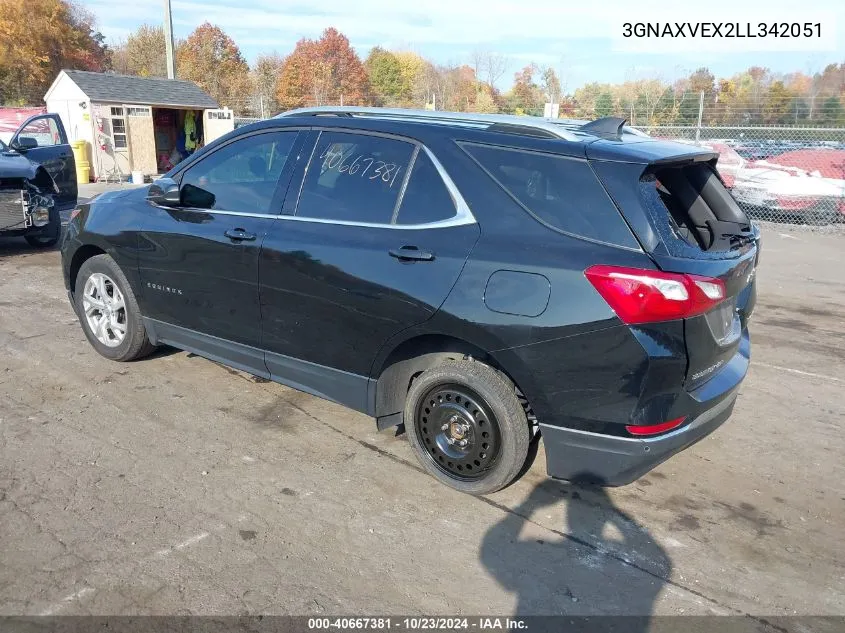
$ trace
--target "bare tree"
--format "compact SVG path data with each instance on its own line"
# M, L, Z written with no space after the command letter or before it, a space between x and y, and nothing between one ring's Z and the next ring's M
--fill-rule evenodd
M502 55L494 53L488 53L486 61L486 69L487 83L490 88L494 88L496 83L506 72L509 65L509 61L508 58Z
M270 54L262 54L256 60L251 71L255 92L254 96L257 101L253 106L258 114L264 117L272 115L280 110L276 95L276 88L279 76L284 65L284 58L274 51Z
M477 78L487 84L492 90L495 86L496 82L505 74L509 65L508 57L489 51L477 49L471 53L470 60L470 64L474 71Z
M562 89L560 80L554 68L550 66L540 67L540 75L541 87L548 102L554 104L559 103L562 95Z
M480 75L481 71L484 66L484 53L479 49L474 49L470 55L470 61L469 65L473 70L476 79L480 81Z

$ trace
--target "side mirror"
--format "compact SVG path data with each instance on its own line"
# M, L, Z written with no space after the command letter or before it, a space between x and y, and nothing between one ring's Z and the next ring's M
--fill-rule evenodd
M13 140L9 147L15 150L24 152L38 147L38 140L32 137L20 136Z
M177 207L181 205L181 199L179 187L172 179L166 178L161 178L153 182L148 191L147 196L147 200L154 204L167 207Z

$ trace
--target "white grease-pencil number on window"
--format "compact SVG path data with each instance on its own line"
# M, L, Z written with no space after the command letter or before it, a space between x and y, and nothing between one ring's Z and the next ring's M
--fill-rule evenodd
M403 167L396 164L378 160L373 155L359 154L353 158L354 150L347 153L335 145L331 145L319 156L323 160L322 171L335 170L342 174L357 176L371 180L380 180L385 183L389 183L389 187L393 186L399 173L402 171Z

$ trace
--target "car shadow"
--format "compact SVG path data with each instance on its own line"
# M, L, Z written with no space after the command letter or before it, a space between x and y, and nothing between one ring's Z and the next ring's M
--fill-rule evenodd
M0 234L0 258L10 256L26 254L31 254L45 252L57 252L61 249L59 248L60 240L56 245L48 247L32 246L22 237L4 237Z
M524 501L510 511L485 534L479 554L481 563L503 588L517 596L515 615L611 615L637 616L625 620L625 631L647 631L655 600L671 574L672 564L668 555L643 526L616 507L604 488L547 481L535 487Z
M134 361L136 363L142 363L159 359L170 356L175 354L182 353L182 350L165 344L159 344L149 355Z

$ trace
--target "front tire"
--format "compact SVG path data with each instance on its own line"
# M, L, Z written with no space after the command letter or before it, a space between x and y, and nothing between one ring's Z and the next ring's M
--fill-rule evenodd
M56 245L61 235L61 225L57 218L55 221L51 220L48 234L44 235L23 235L29 245L35 248L49 248ZM53 214L51 211L51 217Z
M530 431L525 412L517 397L515 386L507 377L485 364L474 360L456 360L445 362L424 372L414 380L408 393L404 413L405 427L409 442L424 469L441 482L459 491L475 495L489 494L505 487L517 477L526 461L530 442Z
M80 268L76 281L74 297L76 311L86 336L93 347L104 357L121 362L136 360L150 354L155 348L150 342L142 321L140 310L129 283L122 271L110 256L103 254L87 259Z

